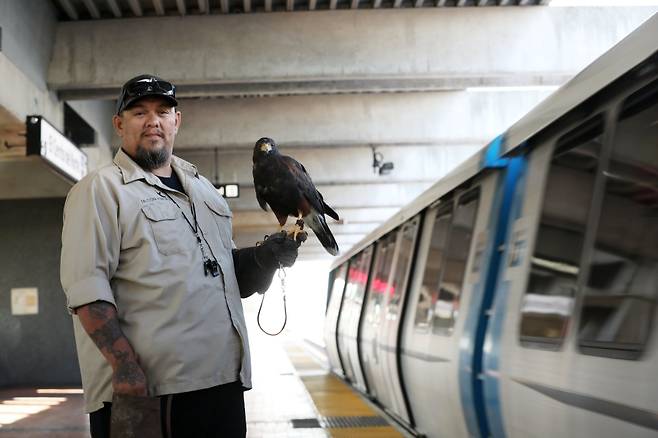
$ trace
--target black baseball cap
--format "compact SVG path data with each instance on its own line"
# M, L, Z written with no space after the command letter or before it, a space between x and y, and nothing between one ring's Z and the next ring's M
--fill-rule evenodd
M172 84L154 75L146 74L142 74L127 81L123 86L117 102L116 113L119 114L138 100L147 96L158 96L163 98L169 102L173 108L178 105L175 95L175 86Z

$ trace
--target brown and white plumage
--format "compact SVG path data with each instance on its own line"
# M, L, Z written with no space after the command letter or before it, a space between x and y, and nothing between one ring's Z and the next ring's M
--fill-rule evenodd
M312 229L325 249L332 255L338 255L339 248L324 218L325 214L339 221L339 215L324 202L322 195L317 190L303 165L291 157L280 154L273 139L263 137L256 142L253 155L253 176L257 200L262 209L267 211L267 204L272 209L279 223L283 228L289 216L302 219L304 223Z

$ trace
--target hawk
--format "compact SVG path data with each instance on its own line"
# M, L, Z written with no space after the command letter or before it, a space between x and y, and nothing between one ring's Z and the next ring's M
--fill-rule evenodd
M261 208L266 211L269 204L282 229L289 216L296 217L298 230L294 233L296 237L305 224L312 229L325 249L332 255L338 255L339 248L324 218L325 214L336 220L340 220L338 214L329 206L325 203L321 194L315 187L309 175L303 165L291 157L283 155L279 152L274 140L265 137L258 140L255 145L253 155L253 177L257 200Z

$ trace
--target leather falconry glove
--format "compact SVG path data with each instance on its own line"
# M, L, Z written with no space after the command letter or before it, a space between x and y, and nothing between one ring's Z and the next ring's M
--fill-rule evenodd
M267 270L279 268L279 264L285 267L291 267L294 263L298 255L298 249L301 243L305 241L307 236L305 232L299 233L296 241L284 231L268 236L265 239L261 244L255 247L254 256L257 264L262 268Z

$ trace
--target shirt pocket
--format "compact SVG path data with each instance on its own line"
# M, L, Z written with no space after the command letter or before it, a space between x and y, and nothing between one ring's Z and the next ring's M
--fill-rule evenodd
M221 241L225 248L232 249L233 246L232 241L232 214L228 207L217 201L213 200L205 200L204 202L212 214L211 215L217 227Z
M148 220L158 251L165 255L188 252L190 248L189 242L195 239L191 236L183 229L182 225L188 226L183 223L180 212L175 206L164 203L153 203L142 206L142 211Z

